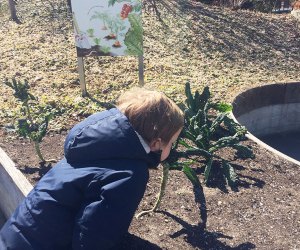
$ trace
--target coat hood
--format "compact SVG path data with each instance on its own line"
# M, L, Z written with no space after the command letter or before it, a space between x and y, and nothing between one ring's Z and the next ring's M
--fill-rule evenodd
M155 167L159 164L160 160L157 155L151 153L147 154L138 137L135 131L126 116L117 109L114 108L109 110L97 113L90 116L83 121L73 127L66 138L64 149L66 161L70 164L77 165L75 164L86 165L95 164L101 160L133 159L146 161L149 167Z

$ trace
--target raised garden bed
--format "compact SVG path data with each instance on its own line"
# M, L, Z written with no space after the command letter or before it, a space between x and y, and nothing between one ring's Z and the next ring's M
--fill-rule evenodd
M18 205L24 198L29 192L32 188L32 186L22 173L16 168L13 162L4 151L0 147L0 228L4 222L13 212Z
M292 164L280 158L251 141L245 142L252 147L256 156L255 160L235 161L235 166L240 180L236 190L227 189L223 179L216 180L214 187L204 187L208 216L207 230L205 231L199 226L200 220L198 205L194 201L193 189L182 173L175 171L171 171L166 193L161 205L161 213L151 214L140 219L134 218L127 238L122 249L232 249L262 249L270 246L274 249L292 249L300 246L299 227L300 220L299 207L300 170L298 166ZM10 153L10 157L18 162L17 166L33 184L40 178L49 166L39 167L38 159L34 152L33 145L28 141L15 138L4 145L5 151ZM160 170L151 170L146 192L137 212L152 208L159 190L161 172ZM42 144L42 150L47 149L47 157L53 158L58 157L57 152L62 153L63 140L66 135L53 134L47 136ZM26 155L30 155L32 161L35 157L36 163L29 165ZM223 151L224 157L231 157L232 153ZM1 137L2 143L5 137Z
M249 89L236 97L233 102L233 114L236 120L246 127L249 132L247 137L276 154L300 166L299 158L300 158L299 150L296 149L300 147L299 146L300 107L300 82L295 82L291 83L283 83L271 84Z

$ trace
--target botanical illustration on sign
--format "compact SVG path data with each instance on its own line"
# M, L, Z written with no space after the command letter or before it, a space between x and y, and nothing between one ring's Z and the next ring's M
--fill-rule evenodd
M72 0L73 20L74 24L76 48L77 48L77 55L81 57L86 56L100 56L107 55L111 56L132 55L142 55L143 42L143 35L141 15L142 4L140 0L88 0L84 1L76 0Z

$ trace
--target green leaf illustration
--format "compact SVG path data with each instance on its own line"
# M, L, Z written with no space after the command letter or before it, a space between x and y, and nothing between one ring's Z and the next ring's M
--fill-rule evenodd
M131 27L127 33L125 37L125 38L124 42L127 47L126 53L130 55L142 55L143 53L143 36L142 21L140 15L136 14L130 14L129 16L128 14L128 19L131 25Z
M118 1L116 0L109 0L108 2L108 6L112 6Z

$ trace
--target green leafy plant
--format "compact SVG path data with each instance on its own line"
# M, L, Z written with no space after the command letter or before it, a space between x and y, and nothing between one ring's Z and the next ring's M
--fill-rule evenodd
M41 152L40 148L40 144L47 132L48 126L50 119L56 114L53 111L51 106L37 106L38 99L29 92L30 87L28 81L24 79L24 82L18 81L15 79L10 80L5 79L3 83L14 90L13 94L16 99L20 101L22 105L20 111L24 116L18 120L17 126L17 130L20 136L31 139L34 143L36 152L38 156L42 163L53 160L45 160Z
M184 106L185 124L181 134L176 144L172 149L170 155L166 161L162 163L163 167L163 174L160 192L156 204L151 210L140 213L138 217L150 212L157 211L165 190L170 169L171 170L179 170L183 172L193 185L195 197L195 201L199 195L204 197L203 190L199 179L194 168L201 168L204 176L204 182L207 186L215 173L221 174L225 179L227 183L230 187L234 187L237 183L238 177L234 169L229 160L222 157L218 152L224 148L230 148L234 149L236 158L246 159L254 157L252 149L239 143L245 139L246 129L232 120L229 116L229 111L231 111L231 106L223 103L215 103L210 100L211 95L208 87L205 87L201 95L197 90L193 96L190 87L190 83L187 83L185 88L186 100L186 105ZM200 206L200 214L205 227L207 217L205 205ZM214 165L216 171L212 171Z
M236 123L228 116L228 112L231 111L231 107L223 103L214 103L210 101L210 92L208 87L205 87L201 95L197 90L194 95L192 95L189 82L186 85L187 107L185 110L185 126L182 137L180 139L178 144L185 148L183 154L178 154L177 158L184 156L185 158L192 159L195 161L201 156L205 163L204 168L204 177L206 185L209 181L211 176L211 168L215 159L221 163L220 171L223 171L224 176L229 186L234 186L237 180L235 172L229 160L224 159L217 153L223 148L231 148L235 149L235 154L236 158L252 158L253 156L252 150L248 147L240 144L241 141L245 139L246 128Z

